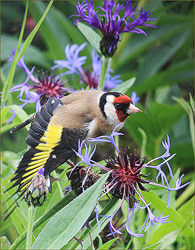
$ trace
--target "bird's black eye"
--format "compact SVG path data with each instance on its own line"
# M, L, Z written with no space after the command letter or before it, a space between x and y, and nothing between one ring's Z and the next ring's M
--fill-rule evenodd
M114 105L116 110L121 111L125 108L123 103L115 103Z

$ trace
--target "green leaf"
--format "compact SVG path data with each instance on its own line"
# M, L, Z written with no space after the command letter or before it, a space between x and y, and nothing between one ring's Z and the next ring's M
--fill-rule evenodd
M11 213L10 217L19 235L23 233L24 229L26 226L26 222L25 218L24 218L21 210L17 209L16 209ZM4 203L4 208L6 208L6 209L11 206L14 201L13 198L9 200L7 199L11 196L6 193L3 193L2 197L3 201L6 201L5 205ZM1 183L1 190L4 192L8 187L8 180L10 180L10 176L6 177ZM8 214L3 214L3 218L6 218L4 217ZM4 223L6 223L5 221ZM15 207L15 204L14 205Z
M184 115L184 111L182 109L179 105L173 105L171 106L154 102L151 102L147 110L143 110L143 113L132 114L129 119L126 119L125 126L129 133L137 144L138 146L142 146L142 137L138 129L139 126L143 130L144 130L150 140L148 140L146 147L146 151L148 155L153 158L158 156L160 147L161 145L161 141L165 139L166 135L176 122Z
M168 246L169 248L171 244L174 243L180 231L181 230L177 230L175 231L174 231L170 233L167 234L162 238L161 239L158 243L162 243L160 244L160 248L159 249L163 250L167 248Z
M96 182L93 186L89 188L83 193L61 210L49 221L45 227L38 236L33 245L31 249L60 249L71 240L74 236L81 228L91 213L94 208L98 198L102 191L102 188L106 181L110 173L108 173Z
M64 32L65 34L67 33L70 37L74 43L80 44L85 42L85 37L79 32L78 31L77 27L72 23L70 18L66 17L61 11L53 6L51 12L52 18L56 21L56 25L57 23L59 29L63 29L59 32ZM62 43L63 47L65 47L65 44L63 40L62 41L58 41ZM56 34L56 38L60 37L58 36L60 35L61 37L61 34ZM51 25L49 22L48 25ZM68 4L68 2L66 3ZM71 2L70 4L72 4ZM67 6L68 9L68 5Z
M117 240L119 239L117 238L115 238L111 240L102 245L99 249L98 247L98 250L106 250L110 249L111 245Z
M122 83L118 86L111 90L114 92L119 92L124 94L132 87L135 82L136 78L134 77Z
M26 5L25 12L24 16L21 30L20 35L18 41L17 47L15 52L15 56L14 57L13 62L10 69L7 77L6 82L4 85L2 93L2 98L1 107L3 107L3 106L7 100L9 94L9 90L11 86L14 76L16 66L18 62L18 60L17 59L19 50L23 35L25 27L27 15L28 9L29 0L28 2L27 0Z
M99 220L100 226L101 224L102 226L99 227L95 218L90 224L91 225L93 229L92 228L91 235L93 241L110 221L108 220L102 225L103 222L105 218L106 217L100 217ZM120 202L120 200L115 199L117 198L112 197L112 198L103 211L101 211L100 215L102 215L106 216L111 215L116 211L119 206ZM83 248L86 249L89 247L90 247L91 243L90 237L87 237L83 239ZM80 246L78 246L78 249L82 249L82 247Z
M47 212L36 220L33 227L33 231L34 231L38 228L43 224L57 212L65 206L76 197L76 196L73 191L71 191L61 200L55 205ZM22 244L26 238L26 229L14 242L10 248L10 250L13 249L17 249L20 244L21 246L21 242ZM38 212L40 209L39 207Z
M89 42L96 51L101 55L100 47L100 43L101 39L100 35L96 33L93 29L84 24L80 22L78 22L77 25L79 29Z
M144 51L148 50L151 46L156 44L157 46L165 41L170 41L177 35L186 30L186 25L192 24L191 20L187 20L185 15L182 22L178 19L178 23L171 24L169 23L159 24L157 23L158 28L156 29L148 29L147 32L147 36L134 34L131 36L124 49L115 59L118 63L113 65L113 69L114 67L121 67L126 64L134 58L138 58ZM165 16L161 18L166 21L168 16L169 15L163 15Z
M9 241L6 236L2 236L1 239L1 248L2 250L5 249L9 249L9 248L11 245Z
M147 135L144 130L139 127L138 130L141 134L142 136L141 152L141 158L145 156L146 154L145 150L146 152L147 139Z
M181 83L186 81L187 82L192 81L194 78L194 64L193 60L189 59L191 60L181 61L183 62L178 62L175 64L169 65L171 66L167 69L143 80L142 84L141 85L133 86L133 90L137 92L137 94L148 93L149 90L154 90L161 86L169 86L175 84L175 82Z
M176 208L178 207L185 202L188 198L194 194L194 180L192 180L192 181L187 187L183 193L179 196L176 202Z
M195 154L195 131L194 120L194 116L193 111L191 107L183 98L179 98L173 97L173 99L181 105L188 114L190 123L190 130L192 142L193 148L194 149L193 151Z
M1 117L1 121L3 125L1 129L1 133L3 134L3 133L8 131L12 129L12 128L16 126L20 123L28 119L29 119L29 117L24 110L20 107L16 105L12 105L5 107L2 111ZM9 120L8 119L9 116L7 114L10 109L14 111L19 118L17 122L15 122L15 121L8 124L4 124ZM27 125L26 127L27 131L30 125Z
M28 119L29 119L29 117L25 111L20 107L14 104L15 105L10 105L9 108L15 112L20 119L22 123L23 122ZM29 126L29 125L25 127L28 131Z
M109 222L109 220L105 221L103 225L102 224L105 219L105 217L103 216L109 216L113 214L117 209L119 207L120 201L114 197L112 197L110 201L108 203L100 213L99 215L103 215L102 217L99 217L99 222L101 226L99 227L97 223L96 219L93 219L91 223L90 221L91 228L92 226L91 235L93 241L100 233ZM72 242L63 247L63 249L69 249L67 250L73 249L71 250L78 249L88 249L91 245L91 240L89 236L89 230L88 228L84 228L81 232L76 235L76 237L83 240L82 242L83 246L83 247L77 242L76 241L72 241Z
M5 123L5 121L4 121L7 114L10 109L9 107L4 107L1 112L1 125Z
M28 48L23 57L26 64L31 63L31 64L35 64L49 69L52 66L48 61L41 50L37 47L31 44ZM8 56L12 56L11 51L12 53L13 48L16 46L18 41L17 40L15 37L9 36L6 34L1 34L1 46L2 50L1 59L2 61L6 61L8 60ZM21 42L21 45L23 45L23 42ZM10 63L11 65L11 62Z
M45 11L38 22L35 27L25 41L22 47L21 48L21 49L17 58L17 62L18 62L20 58L21 58L28 48L37 32L41 26L41 25L43 22L52 5L54 0L51 0L48 5ZM31 3L32 5L32 2Z
M163 212L163 216L170 215L169 219L172 223L169 223L169 227L173 222L178 228L181 227L183 225L184 221L181 215L171 207L167 208L166 204L154 191L150 190L149 192L145 192L143 193L144 199L145 199L147 203L151 203L150 207L151 206L157 210L157 211L162 212Z
M184 204L178 209L178 213L187 221L190 218L194 211L194 196Z
M53 12L53 10L51 9L40 28L40 32L43 38L44 42L47 47L49 51L49 55L52 60L55 60L60 58L64 55L64 51L65 45L69 43L69 39L67 38L66 34L54 17ZM47 4L41 1L30 1L29 5L29 9L32 16L35 20L36 21L38 21L44 11L46 5Z
M191 94L189 94L190 96L190 100L191 108L193 109L193 113L195 110L194 100Z
M175 39L170 40L169 43L159 46L154 49L143 57L138 69L136 79L135 85L140 85L148 78L154 75L176 52L182 45L186 39L189 35L189 31L188 30L184 32L183 32L177 36L173 38Z
M160 199L156 193L150 190L149 192L144 192L143 195L147 203L151 203L151 205L150 206L154 208L161 213L163 212L163 216L170 215L169 220L170 222L167 224L162 224L151 236L146 244L146 246L149 246L159 242L163 237L169 233L179 230L184 226L185 222L184 218L175 210L171 207L167 208L166 206L166 202L164 202L161 198ZM193 231L188 227L187 227L190 232Z

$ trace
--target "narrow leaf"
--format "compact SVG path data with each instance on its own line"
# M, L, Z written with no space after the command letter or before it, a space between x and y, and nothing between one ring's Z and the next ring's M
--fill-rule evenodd
M22 47L21 48L20 52L17 58L17 62L18 62L28 48L37 32L45 18L47 14L53 3L53 1L54 0L50 1L44 13L35 27L25 41Z
M6 236L2 236L1 239L1 248L2 250L5 249L9 249L9 248L11 245L9 241Z
M64 31L61 27L60 23L56 21L54 6L53 6L41 26L39 31L43 39L43 41L47 48L47 53L52 60L61 58L64 54L64 49L66 45L70 42L67 36L67 32L64 32ZM32 16L35 21L38 21L42 15L43 12L46 7L47 3L43 1L31 1L29 5L29 9Z
M166 206L166 202L160 199L156 193L150 190L150 192L145 192L143 193L144 197L147 203L152 203L151 206L161 213L163 212L163 216L170 215L169 220L170 222L167 224L162 224L151 236L146 244L146 246L149 246L159 242L163 237L169 233L176 231L180 229L184 226L185 222L184 218L175 210L171 207L167 208ZM191 230L188 226L187 228L191 231Z
M119 92L125 94L133 85L136 79L135 77L132 78L122 83L118 86L111 90L114 92Z
M176 201L176 205L175 203L176 208L177 208L181 205L190 197L194 194L194 186L195 184L193 179L192 181L185 190L178 198Z
M95 31L86 25L82 23L78 22L77 25L79 29L83 34L95 50L100 54L101 54L100 47L100 43L101 39L100 35L95 32Z
M1 123L2 125L5 121L4 120L10 108L8 107L4 107L1 111Z
M23 122L28 119L29 119L29 117L25 111L20 107L14 104L15 105L10 105L9 108L13 110L17 115L20 119L21 121L22 122ZM29 126L24 127L28 130L28 128Z
M108 172L106 175L96 182L93 186L89 188L55 215L47 224L38 236L33 245L31 249L60 249L71 240L74 236L81 228L87 219L90 215L95 206L97 200L102 191L102 188L106 181L109 175Z
M2 108L7 99L9 94L9 90L11 86L14 76L16 66L18 62L17 58L21 42L22 42L22 39L25 27L27 15L28 9L28 5L29 1L26 2L26 7L24 17L22 26L20 34L18 41L18 44L16 49L15 54L12 65L11 66L8 76L6 80L6 84L4 86L2 94L2 101L1 106Z
M111 245L117 240L119 239L117 238L115 238L111 240L102 245L99 249L98 247L98 250L106 250L110 249Z
M112 215L116 211L119 206L120 202L120 200L114 197L112 197L110 201L106 206L101 212L99 215L103 217L99 217L99 222L101 226L99 227L97 222L95 218L90 224L93 229L92 228L91 234L92 240L96 240L95 239L105 227L109 222L109 220L108 220L103 223L103 222L105 219L104 215L105 216L109 216ZM91 240L89 236L88 235L88 230L89 232L88 228L85 233L85 238L83 238L83 234L82 233L81 239L83 239L82 245L83 243L83 249L88 249L91 245ZM81 245L78 245L78 242L77 244L77 249L82 249ZM71 249L75 249L76 247L71 247Z
M147 135L144 130L139 127L138 130L141 134L142 136L141 152L141 157L144 157L146 155L146 151L147 139Z
M195 131L194 124L194 116L193 111L191 107L183 98L179 98L173 97L173 99L181 105L188 114L190 123L190 129L191 137L192 141L193 149L195 149L195 136L194 129ZM191 104L192 102L192 97L191 99Z
M191 94L190 95L190 100L191 108L193 109L193 113L195 111L194 102L194 100Z

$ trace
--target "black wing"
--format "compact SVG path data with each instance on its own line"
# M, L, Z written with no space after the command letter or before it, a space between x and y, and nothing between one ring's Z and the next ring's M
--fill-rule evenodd
M26 139L26 143L31 147L23 156L15 173L15 176L10 180L15 182L8 190L15 186L18 186L18 188L14 194L18 192L22 192L30 184L32 179L37 173L40 168L44 168L44 175L46 176L70 158L74 153L72 149L77 150L78 144L78 140L82 140L86 138L87 130L81 129L70 129L62 127L62 125L56 125L55 120L56 118L53 114L54 109L65 104L58 99L50 98L47 103L42 106L39 112L36 113L30 127L28 135Z

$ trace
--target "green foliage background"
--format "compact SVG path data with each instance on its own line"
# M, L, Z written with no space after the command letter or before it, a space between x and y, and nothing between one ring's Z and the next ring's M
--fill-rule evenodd
M171 160L171 164L175 178L184 173L184 182L191 181L189 186L171 197L171 208L166 211L166 196L161 190L153 190L144 197L149 201L153 201L155 209L160 212L171 214L171 223L153 227L148 230L143 238L134 238L130 243L130 237L125 231L118 241L102 246L108 239L104 236L107 234L106 229L102 231L103 227L99 228L94 219L91 223L93 228L92 237L95 241L95 247L101 249L128 249L131 243L131 249L194 249L193 212L194 177L193 173L194 151L194 131L193 118L194 106L192 98L189 94L194 95L194 56L193 52L194 24L194 1L141 1L136 3L153 12L152 17L157 17L157 29L146 28L147 35L125 34L112 60L112 67L115 74L120 74L123 82L135 76L136 80L131 88L126 90L126 94L131 96L132 91L136 91L141 100L138 105L144 112L138 115L133 115L127 120L123 133L126 135L120 138L121 147L139 148L142 155L147 155L147 160L157 157L162 151L161 141L169 134L171 141L171 153L176 153L175 157ZM30 69L35 65L37 70L43 69L50 71L54 60L64 59L64 49L67 44L81 44L86 41L85 37L73 23L75 19L67 17L76 13L75 1L55 1L47 14L33 40L25 44L24 60ZM1 186L2 193L9 185L8 181L15 170L21 157L27 148L24 140L28 132L24 129L14 134L10 134L9 130L35 112L35 104L25 106L25 112L18 110L16 106L6 107L1 111L2 133L1 142L2 156L1 175L2 179ZM2 24L1 43L1 88L5 87L7 77L10 71L11 63L7 62L8 56L17 45L25 9L26 1L1 1ZM54 182L52 195L48 194L47 202L41 207L37 209L33 234L33 241L37 237L51 217L60 209L66 205L75 197L73 192L64 198L61 191L69 184L65 172L68 166L64 163L55 174L66 182ZM24 249L28 210L25 203L21 203L20 209L17 208L6 222L2 222L1 231L2 236L1 240L3 249L8 249L14 241L11 249ZM28 14L38 23L48 4L46 1L30 1ZM90 248L90 240L87 228L80 232L78 227L75 232L77 238L83 239L84 249ZM16 67L13 80L10 87L25 81L25 76L21 68ZM69 243L63 244L54 249L80 249L81 247L78 242L73 240ZM102 214L110 214L117 206L117 201L111 200L105 208L102 204ZM18 104L17 93L8 94L6 106ZM142 225L145 218L144 212L137 214L133 227L137 228ZM80 54L88 56L87 62L89 66L91 62L91 44ZM9 124L5 124L11 115L10 108L16 110L18 116ZM31 28L25 28L23 41L29 37ZM125 220L125 208L121 211L120 224ZM103 146L98 156L103 152L110 154ZM78 89L80 84L76 82L73 88ZM3 201L7 198L8 194L2 194ZM100 5L101 1L95 1L94 5ZM4 211L11 201L2 207ZM44 242L46 236L41 236ZM19 241L15 241L18 237Z

